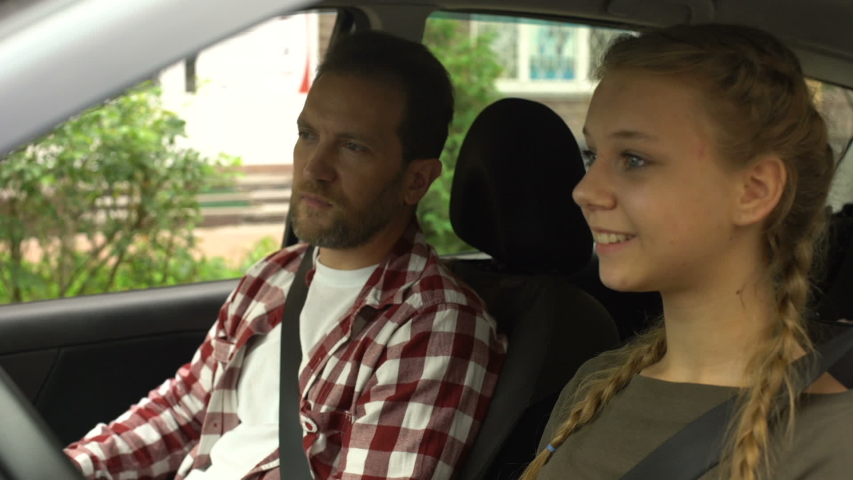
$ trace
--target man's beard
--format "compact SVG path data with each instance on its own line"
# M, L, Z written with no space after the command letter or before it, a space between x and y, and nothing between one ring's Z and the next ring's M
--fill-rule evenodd
M403 175L401 170L376 196L370 204L360 211L352 211L348 208L349 202L327 191L323 186L313 182L303 182L291 201L291 220L295 235L301 240L317 247L341 250L356 248L367 243L379 232L389 225L402 205L399 196ZM327 212L314 212L309 209L294 205L294 200L300 199L302 193L315 194L329 200L333 207ZM312 228L310 219L315 218L321 221L324 216L329 216L330 225Z

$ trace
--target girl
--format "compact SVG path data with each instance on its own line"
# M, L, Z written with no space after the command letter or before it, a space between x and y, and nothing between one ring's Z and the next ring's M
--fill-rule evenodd
M564 390L545 431L539 456L526 470L522 480L618 479L666 440L709 409L738 394L738 409L733 417L722 462L701 479L839 479L853 476L853 456L846 451L853 442L853 394L827 373L801 395L796 395L792 362L814 349L803 322L815 245L824 227L825 203L835 167L825 124L815 107L796 56L775 38L752 28L720 25L678 26L616 41L604 57L584 128L589 171L573 192L596 239L602 282L619 291L660 291L665 309L661 324L620 350L588 361Z

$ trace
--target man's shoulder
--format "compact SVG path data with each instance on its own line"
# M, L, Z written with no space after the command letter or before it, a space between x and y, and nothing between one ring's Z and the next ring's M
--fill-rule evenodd
M265 293L270 294L289 285L293 276L298 269L300 262L308 247L306 244L297 244L272 253L257 262L248 269L241 280L235 292L235 296L247 296L256 300Z
M411 289L411 294L420 296L425 305L442 303L470 307L485 311L486 307L484 302L474 290L457 275L441 262L440 258L436 254L426 265L421 276Z
M445 266L433 247L411 254L416 257L407 262L409 270L408 275L414 280L401 291L401 302L416 304L423 307L430 307L444 305L454 308L474 308L480 313L485 314L486 308L485 304L476 292L446 266Z
M300 243L287 247L283 248L268 255L251 266L246 272L244 276L254 278L266 278L281 272L295 273L299 267L299 263L309 246L308 244Z
M430 248L428 254L421 259L420 268L416 271L409 269L407 274L411 280L406 286L395 293L395 302L399 308L393 308L390 315L384 319L394 325L393 329L404 332L400 338L410 338L413 331L425 332L429 331L441 335L470 335L480 341L493 354L505 354L507 346L507 340L498 327L496 319L487 311L486 304L477 293L441 261L434 249Z
M285 290L289 285L307 248L307 244L297 244L272 253L254 264L246 272L220 312L219 321L225 336L237 338L243 330L267 329L272 327L271 319L276 315L269 315L283 304L286 294ZM269 325L258 323L258 317L269 317Z

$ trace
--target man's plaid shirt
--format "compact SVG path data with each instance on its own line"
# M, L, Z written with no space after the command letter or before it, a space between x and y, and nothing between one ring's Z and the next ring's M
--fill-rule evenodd
M439 263L439 259L415 221L389 256L371 276L350 311L312 351L299 379L303 399L301 413L306 453L316 479L450 479L473 442L494 390L507 345L479 297ZM303 243L277 252L253 266L221 309L218 319L191 362L110 425L99 424L84 439L69 446L65 452L79 464L87 478L127 479L168 477L176 472L179 480L191 470L208 468L212 444L238 424L236 388L248 340L266 334L280 322L287 292L278 285L289 285L307 248ZM276 480L280 479L277 450L244 476L246 480Z

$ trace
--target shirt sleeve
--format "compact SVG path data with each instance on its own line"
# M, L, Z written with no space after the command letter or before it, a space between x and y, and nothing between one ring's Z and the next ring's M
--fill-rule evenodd
M345 480L412 479L451 479L473 444L478 428L485 416L506 350L506 343L495 331L493 322L476 309L466 306L444 304L423 309L394 333L377 368L356 405L356 414L350 429L343 434L340 462L329 478Z
M212 387L213 377L217 362L213 356L213 341L221 322L216 322L190 362L180 368L174 377L169 379L108 425L100 423L82 439L68 446L64 451L78 466L86 478L116 480L146 478L155 479L167 477L175 472L184 458L198 441L204 414Z

